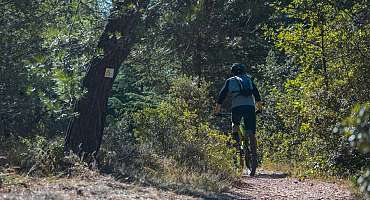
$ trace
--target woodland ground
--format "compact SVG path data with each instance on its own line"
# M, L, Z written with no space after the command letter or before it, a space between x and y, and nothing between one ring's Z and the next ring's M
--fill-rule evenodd
M353 195L349 186L338 181L332 181L328 182L316 180L300 180L296 178L288 177L287 174L260 170L256 177L243 176L239 181L235 182L230 190L221 194L187 192L182 194L174 191L136 184L118 181L110 176L99 174L93 171L87 175L68 178L35 178L18 176L12 172L2 175L4 180L7 178L7 183L0 187L0 199L74 199L109 199L113 200L124 199L324 199L353 200L358 198Z

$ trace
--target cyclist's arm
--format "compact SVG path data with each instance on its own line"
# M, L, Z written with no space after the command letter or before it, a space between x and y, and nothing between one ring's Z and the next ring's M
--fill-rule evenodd
M229 85L229 80L227 80L224 85L219 94L217 100L217 104L222 104L226 97L228 93Z
M252 92L253 96L254 95L256 102L260 102L261 101L261 97L259 92L256 86L252 80L253 89Z

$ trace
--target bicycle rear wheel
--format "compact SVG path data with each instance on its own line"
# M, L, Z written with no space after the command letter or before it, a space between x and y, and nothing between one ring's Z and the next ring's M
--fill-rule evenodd
M249 171L248 175L254 176L256 171L257 165L257 160L256 156L253 156L253 154L251 154L250 150L247 150L245 154L245 165L246 167Z
M254 139L255 140L254 136L248 135L248 137L244 137L244 142L245 148L244 155L245 161L245 165L249 171L249 174L250 176L254 176L256 171L257 165L257 156L255 143L253 147L250 142L250 139ZM253 137L254 138L249 138L249 137Z

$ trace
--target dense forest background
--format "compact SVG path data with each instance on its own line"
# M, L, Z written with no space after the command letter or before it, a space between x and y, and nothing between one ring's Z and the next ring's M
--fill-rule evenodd
M258 117L258 147L260 163L276 163L290 166L303 176L323 176L358 177L368 170L358 181L364 191L369 191L370 169L369 95L370 81L370 3L366 0L296 0L288 1L270 0L266 1L248 0L159 0L145 1L59 0L0 0L0 35L0 156L5 156L13 166L20 166L27 174L48 175L62 172L71 162L72 158L64 156L64 140L69 122L79 116L74 104L88 93L83 84L94 60L104 57L106 50L98 43L105 37L116 42L114 48L128 40L132 43L126 49L129 54L119 65L119 73L115 75L112 90L108 90L107 110L103 111L105 120L103 138L97 157L98 167L105 172L118 173L135 179L170 185L184 185L209 190L221 190L240 175L233 168L232 156L235 150L227 148L229 120L213 117L212 110L217 93L230 74L230 64L238 62L245 63L258 86L264 103L264 111ZM135 28L125 35L119 32L103 32L110 19L120 19L128 13L135 13L138 19L131 21ZM230 109L227 102L223 109Z

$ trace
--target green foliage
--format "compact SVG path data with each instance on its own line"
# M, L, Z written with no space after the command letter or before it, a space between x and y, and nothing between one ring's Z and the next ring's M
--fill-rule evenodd
M236 171L233 167L232 160L232 156L235 151L227 147L227 142L230 138L218 131L211 128L207 122L208 118L210 114L203 111L209 109L210 103L208 96L208 84L204 83L199 85L189 78L182 77L175 80L172 84L168 97L156 106L150 106L136 112L131 115L126 112L123 119L118 124L107 129L107 135L105 139L107 146L103 145L104 162L113 165L123 173L138 177L144 176L145 180L157 183L166 180L167 184L172 181L176 185L192 185L192 187L215 191L220 190L231 183L236 178Z
M276 162L283 162L306 167L313 174L350 175L358 172L363 165L364 156L359 155L351 149L345 136L336 132L332 132L336 122L344 118L355 103L368 101L369 76L368 63L368 46L364 45L370 37L368 30L369 22L361 18L369 7L364 1L357 1L344 6L338 1L331 2L317 1L293 1L285 3L271 5L276 10L273 16L278 23L270 24L266 30L266 36L273 41L276 49L283 53L286 61L281 61L280 57L271 53L261 71L267 75L262 78L267 82L263 92L266 100L267 108L264 115L266 119L260 123L262 135L261 139L265 157Z
M370 153L370 149L369 120L370 113L369 109L369 104L368 104L361 105L356 105L352 112L352 116L347 118L341 125L345 126L344 131L347 136L350 135L349 140L350 141L352 146L359 149L361 152L366 153Z
M229 66L235 62L245 62L248 68L263 61L268 50L267 42L261 36L261 23L267 22L270 10L265 2L259 1L235 1L219 0L217 1L158 1L154 8L157 14L152 23L148 23L148 27L141 32L143 37L142 43L149 48L149 56L154 52L162 51L161 55L150 60L169 60L168 64L160 66L161 69L169 65L176 65L176 69L183 74L195 77L199 81L205 80L219 86L229 74ZM141 63L147 60L142 57L138 57ZM215 92L216 88L211 87L212 92Z
M28 174L43 176L51 175L60 172L64 169L65 165L63 161L64 153L63 138L58 138L52 141L48 141L45 137L39 136L29 139L25 138L21 138L20 144L23 146L19 147L15 153L19 156L18 160L20 165L23 169L28 171Z
M369 127L370 119L370 104L368 103L361 105L356 105L352 111L351 115L342 122L340 129L345 135L349 137L349 140L352 146L360 151L367 156L365 158L363 167L367 167L366 171L363 176L358 179L358 183L360 186L361 191L365 193L370 197L370 167L369 169L370 163L370 131ZM337 127L334 131L340 131Z
M209 126L200 122L198 116L187 109L185 105L174 104L176 105L165 103L163 103L155 109L146 109L142 112L138 113L135 117L140 127L135 130L142 142L148 144L148 148L153 149L155 153L163 155L174 159L178 162L191 168L198 169L198 170L205 169L212 170L216 172L231 172L231 153L226 146L227 138L221 135L222 133L210 129Z
M141 179L137 177L139 177L143 171L144 163L147 162L150 164L150 155L145 149L141 148L133 132L133 128L135 125L133 118L132 113L126 113L121 116L119 121L115 123L110 123L110 125L106 128L100 153L98 155L101 162L101 167L103 171L112 172L117 172L125 174L129 174L129 176Z
M28 175L33 176L39 176L43 177L59 175L80 176L90 176L90 174L95 172L91 170L93 166L89 165L84 160L84 158L71 153L65 156L64 147L64 139L61 137L57 137L53 139L48 139L43 136L36 136L34 137L24 138L20 137L16 138L0 138L2 143L0 149L8 162L4 167L6 168L16 166L20 168L20 172L24 172Z
M13 135L18 136L29 136L35 134L41 134L47 136L53 136L65 130L68 118L72 115L73 102L82 96L83 92L80 88L80 84L83 74L96 51L95 49L97 38L101 29L95 29L103 24L97 2L88 0L67 2L62 3L54 0L45 1L9 2L1 6L2 17L1 30L6 30L1 32L2 45L0 49L1 55L0 69L1 71L0 82L1 104L0 134L7 136Z
M232 151L226 147L226 143L228 138L224 136L220 132L213 130L207 125L206 120L207 113L204 112L210 103L207 96L207 84L202 84L199 86L190 79L184 77L175 81L170 90L170 95L169 99L163 102L156 108L149 108L137 113L134 117L138 124L135 132L139 139L157 154L173 159L179 163L197 171L211 171L217 174L221 173L232 175Z

